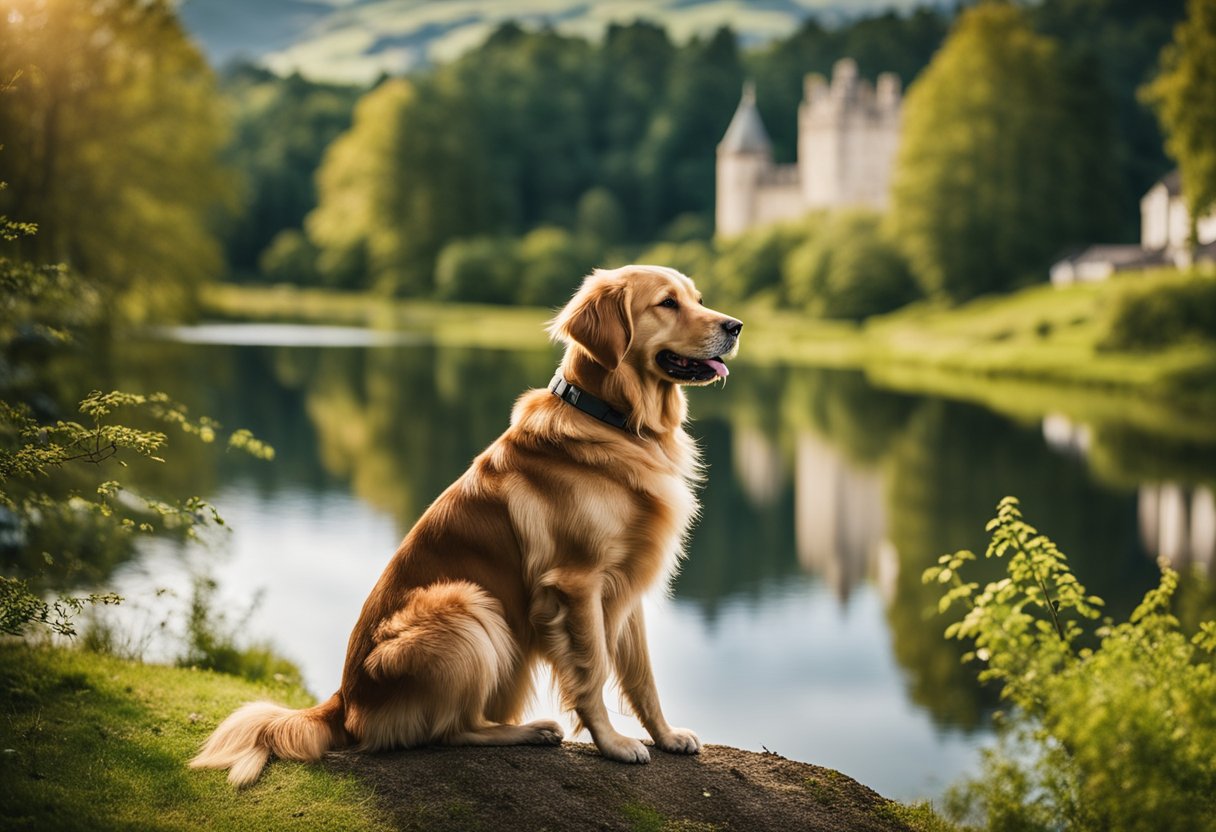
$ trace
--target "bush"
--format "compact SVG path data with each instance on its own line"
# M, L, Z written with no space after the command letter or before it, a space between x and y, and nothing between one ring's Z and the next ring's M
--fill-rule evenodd
M1012 709L998 724L1002 744L985 754L985 775L955 789L948 808L959 820L980 821L989 829L1048 830L1062 829L1142 832L1163 829L1209 829L1216 814L1216 713L1211 707L1216 698L1216 621L1201 622L1198 634L1188 639L1169 608L1179 575L1164 567L1159 586L1149 591L1126 623L1115 624L1108 619L1093 628L1102 601L1087 594L1054 544L1023 520L1016 499L1005 497L988 527L994 536L985 556L1008 557L1007 576L982 588L959 574L976 556L966 551L944 556L923 577L946 588L938 609L964 604L965 615L945 631L948 637L972 642L975 649L966 656L984 666L979 678L996 682Z
M813 228L814 219L800 222L763 227L727 241L723 246L713 272L711 284L715 295L730 301L750 300L760 295L768 295L773 301L779 301L783 284L783 270L786 259L792 250L806 240Z
M317 266L318 250L312 244L304 233L297 229L287 229L276 235L271 243L259 258L259 273L270 281L303 284L317 284L320 279Z
M1192 340L1216 341L1216 273L1194 270L1188 272L1147 274L1140 278L1129 278L1117 293L1099 347L1110 350L1155 350Z
M785 294L790 305L804 309L815 317L857 319L894 310L914 300L919 294L907 261L894 244L880 230L880 216L867 212L849 212L830 216L800 245L788 255L783 265Z
M176 660L179 667L195 667L244 678L256 682L274 681L304 688L302 673L297 665L277 653L267 643L242 646L237 634L247 629L246 623L258 606L256 601L238 623L231 623L223 613L216 612L214 602L217 585L214 580L203 578L195 581L187 623L186 652Z
M475 237L458 239L446 245L438 257L435 274L436 296L440 300L476 303L505 304L513 303L519 269L515 242L509 239L493 237Z
M521 239L518 249L519 266L522 272L516 299L520 304L556 307L565 303L572 295L584 276L589 273L594 264L594 259L589 252L590 246L581 243L566 230L555 227L542 227L534 230Z
M638 256L638 263L661 265L673 268L693 278L707 292L706 303L711 306L716 306L720 301L714 296L712 279L703 282L702 276L710 276L714 262L714 252L711 244L701 240L691 240L683 242L662 242L653 246Z

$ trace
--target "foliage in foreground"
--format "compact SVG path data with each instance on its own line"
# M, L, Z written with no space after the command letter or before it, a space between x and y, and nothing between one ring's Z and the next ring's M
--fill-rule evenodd
M224 523L216 510L198 496L170 502L127 488L118 480L100 473L105 465L127 466L124 457L164 462L159 455L170 439L165 432L145 426L175 428L206 443L214 441L221 426L207 417L193 418L183 406L162 393L142 394L94 391L79 402L80 421L59 418L55 397L45 391L54 383L47 370L47 357L57 348L73 342L99 320L99 284L62 265L37 266L25 258L0 255L0 435L0 615L0 634L21 635L33 625L44 625L60 635L75 636L73 618L89 605L118 603L121 599L110 593L45 600L24 579L40 576L48 567L101 562L129 549L134 533L195 537L197 526ZM274 451L246 430L236 430L228 437L228 446L268 460ZM0 214L0 241L9 242L36 237L37 225Z
M162 424L173 425L205 442L213 442L218 425L207 418L192 420L184 407L160 393L149 395L95 391L79 403L84 422L58 420L45 425L33 417L29 408L0 401L0 510L7 534L2 550L9 562L53 564L57 556L78 559L84 554L77 547L120 545L134 533L196 536L199 525L224 523L216 509L198 496L171 503L127 489L117 480L74 476L79 472L63 470L73 464L98 467L112 459L124 465L119 455L124 453L163 462L158 455L168 438L165 433L116 423L109 418L117 409L137 410ZM0 634L21 635L32 625L44 624L60 635L75 636L73 617L89 605L119 603L120 597L106 593L44 601L21 578L0 575ZM242 429L230 434L229 445L267 459L274 451Z
M954 816L997 830L1144 830L1209 828L1216 811L1216 714L1210 706L1216 699L1216 621L1202 622L1197 635L1188 639L1169 607L1179 576L1164 566L1159 586L1149 591L1127 621L1117 624L1105 618L1095 627L1102 601L1088 595L1053 542L1024 521L1015 498L1006 497L988 527L993 536L986 557L1007 557L1007 577L982 587L960 574L976 556L967 550L944 556L923 577L946 588L938 607L944 611L959 603L967 609L963 617L948 627L946 635L975 645L967 657L984 665L979 678L996 683L1012 710L1000 720L1001 745L986 754L984 775L955 789L948 807Z

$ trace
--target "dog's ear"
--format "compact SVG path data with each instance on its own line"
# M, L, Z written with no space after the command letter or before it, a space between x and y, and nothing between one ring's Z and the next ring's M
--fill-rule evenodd
M551 336L569 343L573 342L584 348L597 363L609 370L616 370L626 353L633 338L633 328L629 288L625 281L596 272L584 280L581 288L550 324L548 329Z

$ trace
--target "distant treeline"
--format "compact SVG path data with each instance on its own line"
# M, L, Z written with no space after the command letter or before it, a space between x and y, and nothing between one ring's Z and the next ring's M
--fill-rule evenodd
M450 63L360 89L279 77L249 66L230 67L215 83L166 0L109 0L94 4L18 5L0 20L0 145L0 214L38 224L40 233L17 241L24 259L67 264L118 296L133 317L148 318L183 303L202 280L225 272L235 279L301 282L403 295L503 302L556 303L588 267L638 258L654 243L692 247L685 258L737 261L736 272L757 267L712 242L715 150L737 105L744 78L753 78L778 161L792 161L803 77L852 56L864 77L894 70L913 93L962 14L934 8L864 17L830 29L811 19L788 37L745 51L729 28L678 45L658 22L610 26L598 41L505 24L478 47ZM938 70L936 102L975 104L978 109L938 106L935 118L1005 120L1024 132L996 130L1000 140L944 178L997 153L1015 159L1002 185L978 167L951 188L990 188L988 227L966 230L975 252L935 278L924 264L959 251L956 241L904 246L939 214L906 215L893 236L925 291L960 295L1006 287L1010 277L1041 272L1045 252L1069 243L1135 239L1137 197L1170 166L1155 119L1137 97L1183 12L1183 0L1044 0L1031 6L982 4L975 19L972 61L961 49L953 66L984 79ZM1003 274L956 292L950 281L982 260L988 232L1012 238ZM825 309L814 288L855 271L834 266L836 276L799 273L777 293L779 300L805 296L807 309ZM907 280L895 273L881 292L894 299L906 296ZM835 233L874 229L865 219L836 225ZM722 278L744 292L751 279L740 273ZM939 124L923 119L916 132L931 138ZM905 195L932 184L911 177ZM828 265L807 248L801 261ZM935 97L925 92L921 109L929 113ZM945 206L963 204L939 189Z
M245 210L226 235L230 265L239 276L504 302L553 302L548 272L629 257L645 242L707 239L712 235L715 149L736 106L744 78L753 79L778 160L793 160L803 76L829 72L836 59L853 56L866 77L893 70L907 86L918 77L950 31L953 15L928 7L905 15L889 12L829 29L811 19L789 37L746 52L729 29L679 45L656 22L611 25L600 42L505 24L480 46L454 62L402 79L384 79L367 92L275 76L249 67L232 68L222 86L238 107L238 130L229 157L246 177ZM1169 167L1155 119L1136 98L1184 8L1180 0L1148 4L1111 0L1048 0L1025 10L1029 25L1060 42L1061 85L1072 85L1077 117L1110 129L1090 130L1091 156L1109 166L1093 184L1108 207L1086 230L1106 241L1137 238L1136 198ZM495 262L508 276L462 277ZM519 273L533 274L531 289L515 285Z

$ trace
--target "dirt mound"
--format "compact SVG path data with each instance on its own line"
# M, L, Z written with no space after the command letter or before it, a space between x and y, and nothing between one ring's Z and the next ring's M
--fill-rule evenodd
M400 829L445 832L539 832L543 830L628 830L698 832L705 830L733 830L737 832L847 830L851 832L906 830L884 797L836 771L764 754L711 745L694 757L653 752L649 765L631 766L605 761L590 744L565 743L559 748L519 747L497 748L430 748L374 755L334 754L326 758L329 768L353 775L369 784Z

